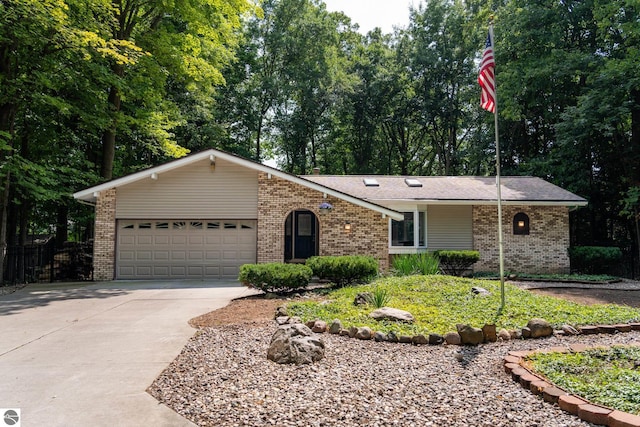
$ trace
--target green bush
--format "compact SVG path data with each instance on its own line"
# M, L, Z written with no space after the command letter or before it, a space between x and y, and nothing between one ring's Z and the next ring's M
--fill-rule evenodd
M312 270L314 275L318 276L321 279L328 280L339 286L343 286L356 283L363 283L378 275L378 264L374 257L368 256L317 256L307 259L306 264Z
M622 253L619 247L584 246L576 246L569 248L569 254L572 271L590 274L607 273L622 259Z
M479 260L480 256L479 251L467 250L440 250L433 253L440 259L440 269L443 274L457 276L461 276L466 271L470 269L473 264Z
M432 253L424 252L422 253L397 255L393 257L392 266L392 271L395 276L418 275L428 275L437 274L439 271L439 260L437 256Z
M312 270L305 265L299 264L269 263L263 264L245 264L241 266L238 280L247 286L267 292L277 292L288 291L303 288L307 286L313 274Z

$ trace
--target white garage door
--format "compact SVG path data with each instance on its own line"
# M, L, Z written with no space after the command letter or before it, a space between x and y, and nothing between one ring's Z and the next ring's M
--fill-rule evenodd
M257 231L256 220L119 220L117 229L116 268L116 278L121 279L151 279L174 278L192 279L209 278L237 278L240 264L256 263L256 249Z

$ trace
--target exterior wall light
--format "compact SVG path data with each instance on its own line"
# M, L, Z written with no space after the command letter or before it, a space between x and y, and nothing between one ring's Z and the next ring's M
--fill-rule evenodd
M346 233L350 233L351 231L351 224L350 222L346 222L344 225L344 229Z
M333 207L330 203L326 202L322 202L319 206L318 208L321 214L323 214L323 215L329 212L333 209Z

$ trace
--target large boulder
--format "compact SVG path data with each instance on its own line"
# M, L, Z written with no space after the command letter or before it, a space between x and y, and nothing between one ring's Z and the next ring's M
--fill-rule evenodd
M533 318L528 322L527 327L531 332L531 338L537 338L551 336L553 333L553 329L551 325L546 320L538 318Z
M373 311L368 315L378 321L385 320L404 322L409 323L413 323L415 319L413 315L406 311L389 307L383 307Z
M484 341L484 335L482 329L476 328L469 325L463 324L457 324L457 331L460 336L462 344L471 345L478 345Z
M318 337L306 326L302 324L287 324L279 327L272 337L267 355L268 359L280 364L290 363L301 364L306 364L318 361L324 357L325 345L322 339Z

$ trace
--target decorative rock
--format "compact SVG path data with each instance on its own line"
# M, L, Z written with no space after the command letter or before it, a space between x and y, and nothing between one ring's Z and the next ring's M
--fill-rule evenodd
M640 330L640 323L630 323L629 325L631 326L632 330Z
M268 359L280 364L289 363L302 364L306 364L318 361L324 357L325 345L321 338L317 338L307 326L299 324L280 326L273 335L271 341L267 354Z
M354 326L351 326L349 329L349 336L350 338L354 338L358 331L358 328Z
M487 324L482 327L482 330L484 337L485 342L496 342L497 340L496 324Z
M339 335L341 336L345 336L350 337L350 331L346 329L341 329Z
M364 292L362 293L358 293L355 298L353 304L357 306L363 305L367 305L371 300L373 297L372 293L368 292Z
M373 331L368 327L360 327L359 329L358 327L355 336L355 338L362 340L370 340L373 336Z
M332 334L339 334L342 329L342 324L340 320L338 319L334 319L331 324L329 328L329 333Z
M539 381L535 381L530 384L530 391L535 395L541 395L545 389L552 387L550 383L549 383L545 381L541 380Z
M580 326L579 329L580 333L586 335L596 334L599 333L599 328L596 326Z
M327 328L327 323L321 320L317 320L314 324L312 328L312 332L317 333L322 333L326 332Z
M318 320L312 320L305 322L305 326L306 326L310 329L316 324L314 323Z
M585 400L573 395L564 395L559 397L558 402L559 407L565 411L577 416L578 412L579 406L587 403L589 403Z
M285 306L280 306L276 308L274 318L283 317L287 317L288 315L287 310Z
M563 326L562 324L561 330L567 335L579 335L580 333L577 329L570 325L566 324L564 324Z
M528 327L523 327L521 330L521 332L522 338L526 339L531 338L531 329Z
M543 399L548 402L553 403L557 403L560 396L568 394L564 391L556 387L552 386L551 387L547 387L542 391ZM531 383L532 385L538 383L537 381Z
M280 316L275 318L277 324L279 325L283 325L288 323L289 319L289 317L287 316Z
M553 335L553 329L550 324L546 320L538 318L534 318L528 322L527 326L531 331L531 338L535 338L546 337Z
M449 345L460 345L461 343L461 339L460 335L456 332L448 332L443 337L445 342Z
M393 308L389 307L382 307L371 312L369 316L379 321L381 320L400 321L400 322L413 323L415 319L413 315L406 311Z
M401 343L408 343L408 344L412 343L412 337L407 335L400 335L398 338L398 342Z
M609 427L636 427L640 426L640 416L615 410L608 415L608 423Z
M377 342L384 342L388 340L387 335L386 335L383 333L378 331L374 333L373 339Z
M398 337L395 332L391 331L387 334L387 338L388 342L396 343L399 341L398 338Z
M428 343L431 345L440 345L444 343L444 338L443 336L439 334L431 333L428 337Z
M297 316L292 316L294 317L290 317L287 323L290 324L302 324L302 323L301 319Z
M522 338L522 334L521 330L517 330L513 329L508 331L509 335L510 335L510 339L514 340Z
M424 335L420 334L412 337L412 343L416 345L424 345L428 344L428 340Z
M508 341L511 340L511 336L507 330L503 328L498 333L498 338L504 341Z
M578 411L578 416L584 421L598 425L608 425L608 418L609 414L614 411L611 409L602 407L591 404L585 404L579 406Z
M460 335L461 341L462 344L471 345L478 345L484 341L484 337L482 329L471 327L473 326L462 324L458 324L457 327L458 334Z
M615 327L619 332L625 332L623 333L629 332L633 329L632 328L630 324L616 324Z
M600 333L604 333L613 334L617 332L618 332L615 326L616 325L598 325L598 329Z
M480 287L472 287L472 291L475 295L483 297L490 296L491 294L489 291L484 288Z

